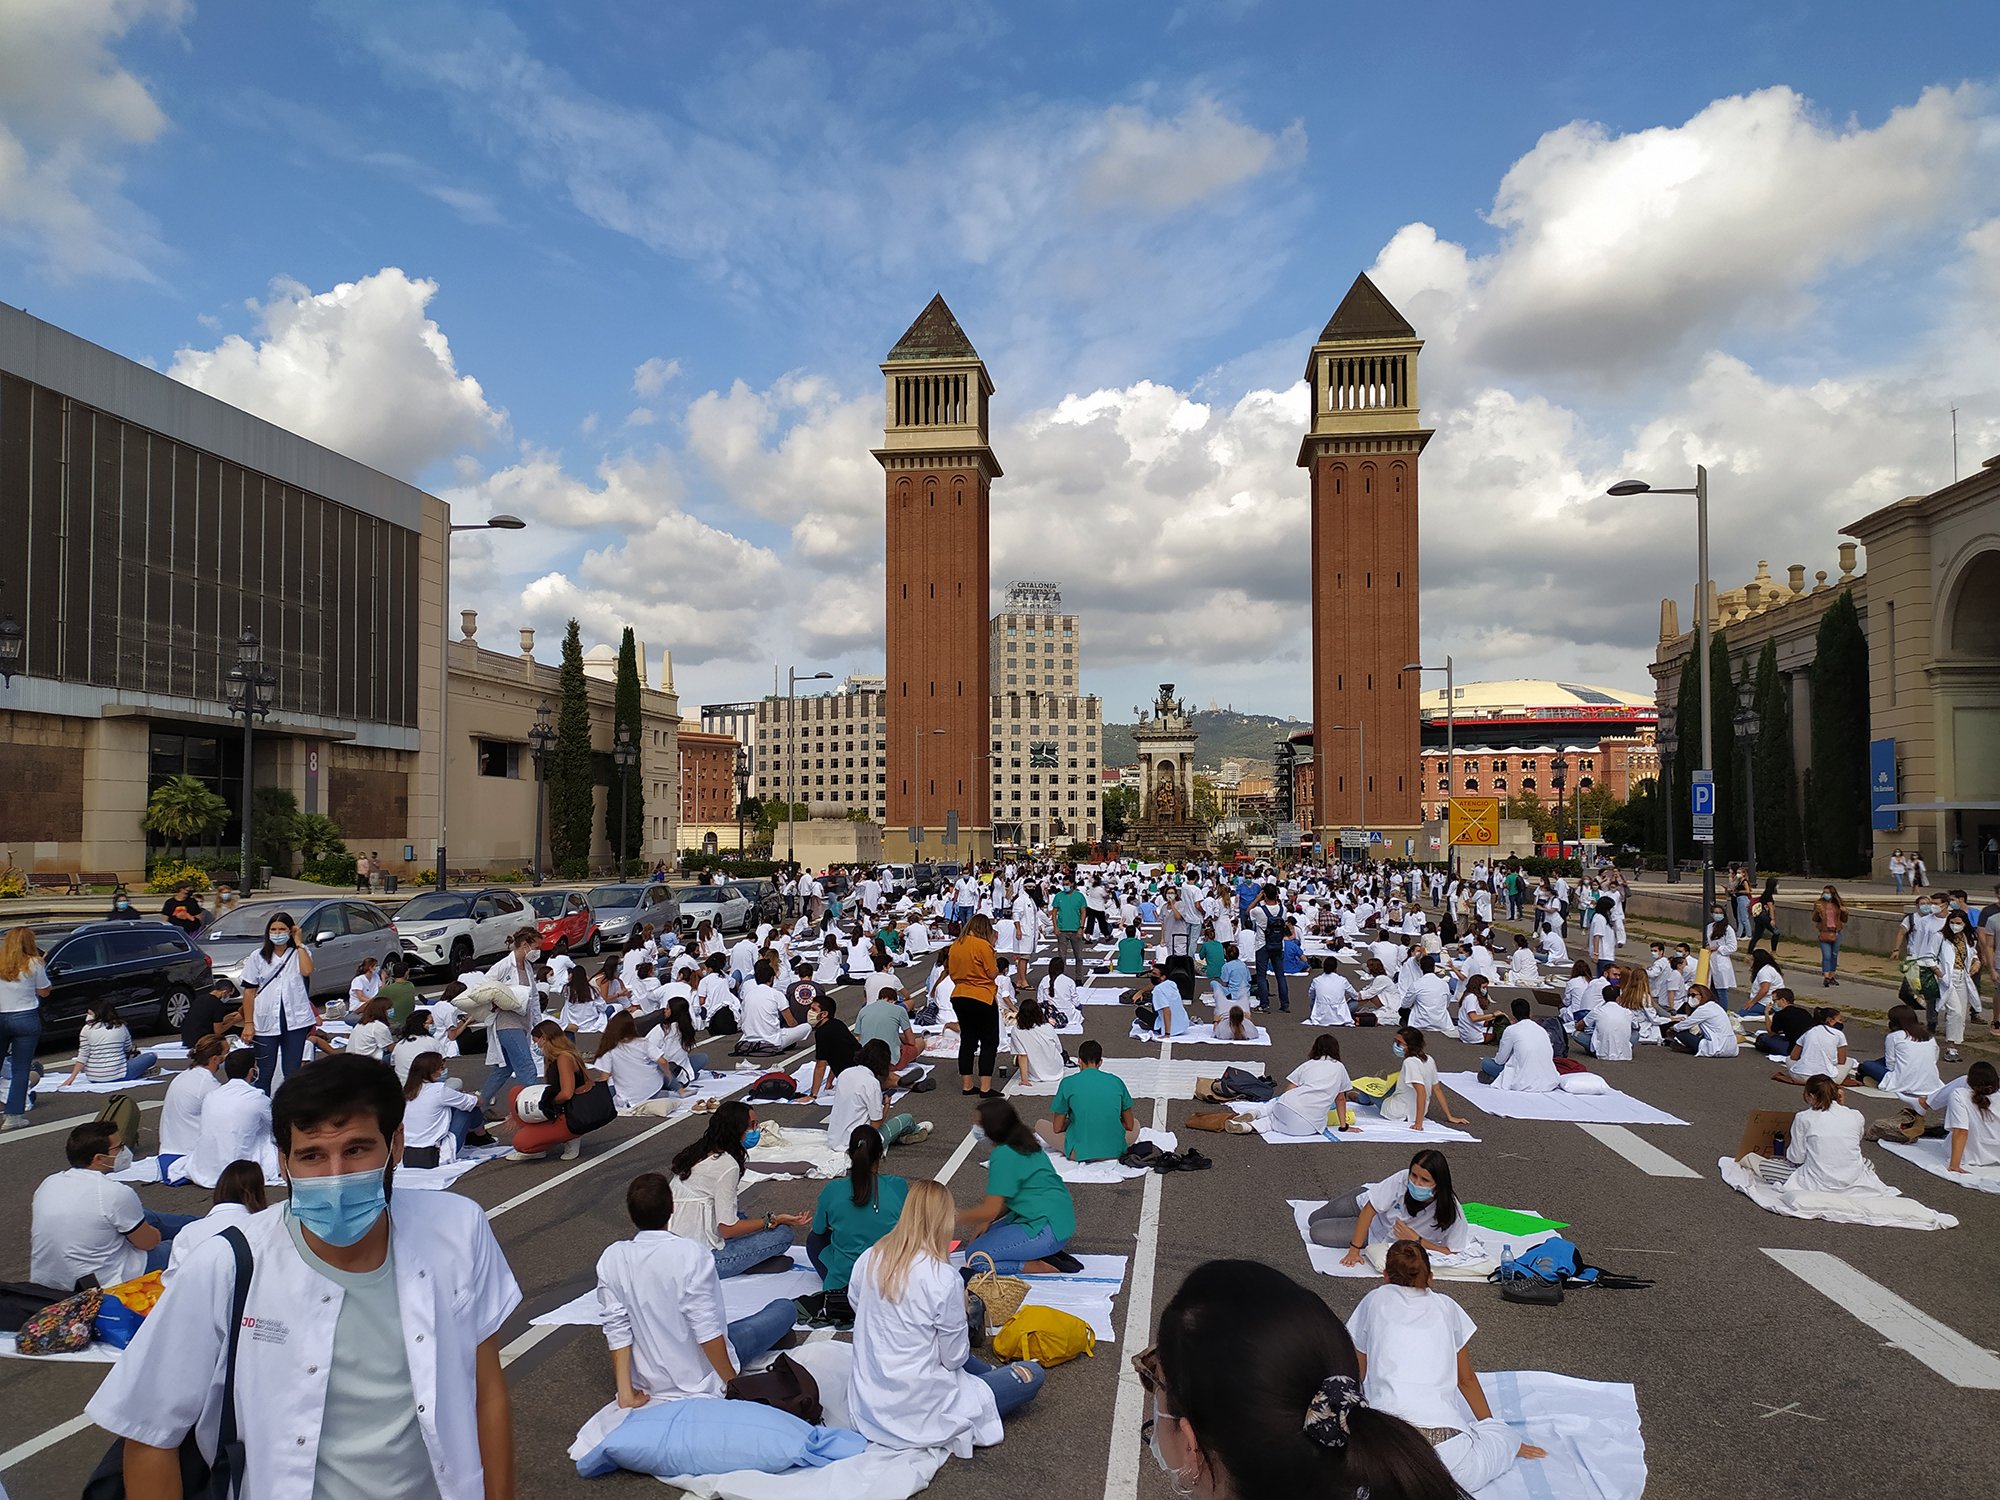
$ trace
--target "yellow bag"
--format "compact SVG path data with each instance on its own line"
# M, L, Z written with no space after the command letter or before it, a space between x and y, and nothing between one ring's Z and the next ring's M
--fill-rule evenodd
M1386 1098L1396 1087L1400 1074L1399 1070L1384 1077L1362 1077L1350 1079L1352 1086L1355 1091L1378 1100Z
M1060 1364L1079 1356L1094 1357L1095 1336L1088 1323L1072 1314L1045 1306L1025 1306L994 1336L993 1347L995 1354L1006 1360L1034 1360L1045 1368Z

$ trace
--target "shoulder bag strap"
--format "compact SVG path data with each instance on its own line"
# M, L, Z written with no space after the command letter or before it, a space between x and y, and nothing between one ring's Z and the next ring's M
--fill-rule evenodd
M248 1239L240 1229L233 1227L221 1231L221 1237L229 1242L235 1258L231 1320L228 1334L223 1395L215 1459L212 1467L210 1500L233 1500L246 1476L247 1456L238 1433L235 1384L239 1344L254 1267Z

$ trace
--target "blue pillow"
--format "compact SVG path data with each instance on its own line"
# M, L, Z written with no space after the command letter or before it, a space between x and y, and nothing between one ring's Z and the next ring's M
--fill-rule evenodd
M798 1467L816 1467L863 1452L867 1446L860 1434L844 1429L811 1426L795 1416L757 1403L713 1398L694 1398L650 1404L635 1411L576 1464L581 1477L599 1477L622 1469L659 1476L725 1473L740 1470L780 1473Z

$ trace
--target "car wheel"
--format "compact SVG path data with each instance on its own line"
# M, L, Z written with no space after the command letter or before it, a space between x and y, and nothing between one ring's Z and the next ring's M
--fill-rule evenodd
M593 928L591 932L584 950L587 956L594 958L601 954L603 950L603 936L601 930Z
M186 1022L192 1003L192 994L187 988L178 986L169 990L161 1001L158 1018L159 1030L178 1034Z
M450 965L454 975L468 967L473 962L474 950L470 937L463 936L454 940L450 949Z

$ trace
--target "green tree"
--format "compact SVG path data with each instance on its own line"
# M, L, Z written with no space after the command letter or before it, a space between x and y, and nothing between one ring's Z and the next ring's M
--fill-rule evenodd
M1702 752L1699 715L1700 709L1699 681L1692 649L1682 661L1674 714L1673 728L1677 741L1672 767L1671 784L1667 793L1666 815L1674 819L1674 843L1676 859L1700 859L1703 847L1693 841L1690 810L1693 775L1699 765Z
M1115 785L1104 788L1101 795L1101 812L1104 837L1115 838L1124 834L1137 810L1138 793L1136 788L1122 785Z
M643 782L637 762L625 776L624 799L624 837L620 839L618 824L620 798L617 783L618 771L614 761L612 767L613 784L605 802L604 821L606 842L615 854L621 846L629 857L641 857L645 830ZM614 744L618 728L625 728L634 747L642 745L642 692L633 627L624 628L617 661L613 705Z
M1520 792L1503 800L1500 815L1502 819L1527 823L1536 842L1554 828L1554 816L1552 810L1545 806L1534 792Z
M1757 844L1761 864L1770 870L1801 870L1797 786L1792 747L1793 728L1789 698L1779 672L1775 643L1767 640L1757 662L1753 701L1760 720L1753 755Z
M1622 803L1614 803L1603 814L1601 820L1605 841L1611 845L1635 847L1650 853L1659 825L1657 813L1659 800L1658 783L1650 780L1641 783L1631 798ZM1586 794L1586 810L1591 805Z
M294 853L299 849L299 808L297 798L289 789L276 786L259 786L253 792L253 851L259 863L267 865L277 873L290 875Z
M1812 770L1805 833L1814 870L1827 877L1852 877L1866 873L1870 865L1868 744L1870 729L1868 644L1851 591L1843 591L1821 618L1811 674L1812 713L1811 726Z
M759 825L767 831L772 831L795 819L803 821L810 818L809 804L803 801L788 803L781 798L763 800L758 806L756 815Z
M551 852L556 873L563 879L580 879L588 876L595 812L596 767L591 742L590 710L578 622L572 618L567 624L560 665L556 733L547 771Z
M320 814L300 814L296 820L296 847L307 862L345 855L347 851L341 829L330 817Z
M1716 804L1719 814L1715 821L1716 844L1713 857L1723 865L1742 856L1743 801L1741 793L1740 755L1734 725L1737 691L1725 633L1717 630L1711 637L1711 706L1714 743L1714 780Z
M196 776L180 774L169 778L150 793L147 809L141 820L143 830L179 845L184 861L190 843L218 831L226 825L231 811L228 803Z

